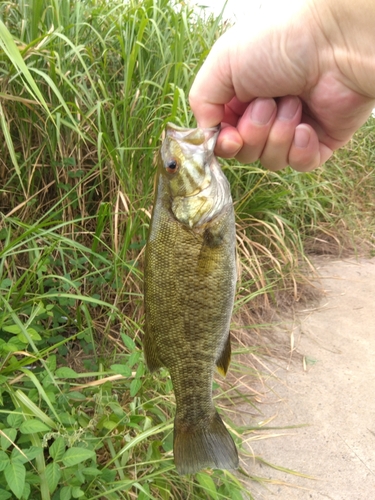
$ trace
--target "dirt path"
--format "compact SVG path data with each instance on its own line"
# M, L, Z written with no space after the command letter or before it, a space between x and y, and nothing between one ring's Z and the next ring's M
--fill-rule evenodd
M375 500L375 259L358 261L354 260L320 261L317 266L326 292L318 308L303 313L296 323L290 327L298 352L304 355L305 368L303 362L281 363L269 365L279 379L268 383L275 392L260 405L263 420L277 415L269 425L280 427L307 424L303 427L271 431L283 436L251 442L253 453L274 464L310 475L316 479L308 479L277 471L266 466L249 461L245 467L251 474L276 480L279 484L251 484L250 490L256 500L266 500L276 498L283 500L329 499L334 500Z

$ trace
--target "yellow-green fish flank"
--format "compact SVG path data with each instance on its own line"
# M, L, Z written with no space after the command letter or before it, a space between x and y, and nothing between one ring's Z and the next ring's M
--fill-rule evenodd
M146 363L151 371L164 366L170 371L176 400L176 410L174 432L174 457L177 470L181 474L194 473L206 467L226 469L235 469L238 465L237 450L231 437L215 408L212 399L212 382L215 366L225 375L229 365L231 352L229 330L236 284L235 231L234 213L229 184L213 153L219 129L190 129L168 124L159 156L154 206L146 250L145 277L144 285L146 314L144 348Z

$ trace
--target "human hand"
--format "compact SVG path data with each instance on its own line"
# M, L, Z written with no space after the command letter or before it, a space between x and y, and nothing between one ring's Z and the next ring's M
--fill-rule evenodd
M269 4L258 16L232 27L217 41L198 74L190 92L190 103L199 126L208 127L223 123L215 151L221 157L235 157L244 164L259 159L267 169L277 170L289 164L297 170L308 171L324 163L336 149L348 142L353 134L366 120L375 104L375 56L372 52L375 45L375 9L370 0L359 0L363 5L352 4L350 0L298 0L284 5ZM338 4L338 13L331 8Z

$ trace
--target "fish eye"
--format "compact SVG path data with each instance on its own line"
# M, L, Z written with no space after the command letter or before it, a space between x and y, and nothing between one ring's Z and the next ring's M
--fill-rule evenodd
M166 163L166 169L167 171L172 173L176 172L177 168L178 168L178 164L176 160L174 159L170 160Z

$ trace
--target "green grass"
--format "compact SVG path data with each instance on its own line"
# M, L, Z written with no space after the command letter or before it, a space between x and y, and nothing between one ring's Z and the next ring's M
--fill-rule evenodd
M144 248L152 205L154 157L167 121L194 126L194 120L187 104L187 93L199 66L223 28L220 19L194 13L186 4L167 0L131 2L95 0L73 1L34 0L28 4L19 0L0 4L0 479L0 500L9 498L32 499L190 499L252 498L238 478L227 471L203 472L192 477L179 478L174 469L172 451L173 390L166 370L154 377L146 372L142 355L143 302L142 285ZM258 352L256 310L274 305L281 290L298 300L307 262L303 244L321 234L357 241L366 239L370 253L374 247L374 122L372 118L347 148L341 151L322 169L304 176L288 169L280 174L229 161L223 165L231 184L236 209L241 272L232 330L241 342L234 346L237 354ZM236 426L233 411L238 402L254 404L252 398L235 384L236 377L253 374L253 369L234 355L231 381L223 385L215 383L217 402L241 450L242 435L260 430Z

